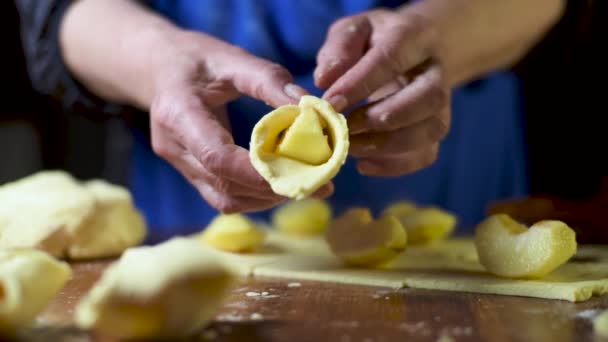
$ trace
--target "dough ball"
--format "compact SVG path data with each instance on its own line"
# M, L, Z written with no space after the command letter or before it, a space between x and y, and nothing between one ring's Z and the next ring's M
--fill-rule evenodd
M34 319L58 293L71 276L71 269L67 263L58 261L43 251L32 249L16 249L0 249L0 334L11 334L15 328L31 323Z
M264 116L255 126L252 132L250 147L250 159L254 167L270 185L275 193L291 198L300 199L307 197L328 182L337 174L347 157L349 144L348 128L344 116L336 112L328 102L313 96L303 96L298 106L288 105L280 107Z
M76 321L78 326L85 329L94 329L107 335L122 339L172 338L188 336L203 328L215 315L229 293L235 281L234 271L220 260L217 255L205 250L196 239L179 237L152 247L138 247L127 250L117 262L109 267L95 286L78 305L76 312Z
M257 225L245 216L240 214L220 214L210 222L201 235L201 238L208 244L220 250L231 252L251 252L257 249L263 243L265 235L263 231L256 226Z
M376 267L386 264L394 259L404 251L407 243L407 233L401 224L394 216L384 215L375 221L367 208L352 208L335 220L330 226L326 234L326 239L333 253L349 265L365 267Z
M478 225L475 234L475 244L480 263L491 273L499 276L515 278L538 278L548 274L561 265L565 263L576 253L577 245L574 231L563 222L553 220L539 221L529 228L517 222L507 215L503 214L498 214L489 217Z
M287 234L299 236L312 236L319 235L325 232L332 218L332 212L328 203L324 200L311 198L294 201L291 201L278 208L273 212L272 219L272 225L279 230Z

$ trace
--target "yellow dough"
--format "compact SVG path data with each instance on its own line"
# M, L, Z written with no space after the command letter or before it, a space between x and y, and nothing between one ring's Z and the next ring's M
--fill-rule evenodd
M105 271L101 279L78 305L76 312L76 321L79 327L86 329L94 329L121 339L166 338L187 336L199 330L214 316L228 294L235 280L234 271L196 240L191 238L174 238L168 241L153 247L138 247L127 250L119 260Z
M605 310L593 320L593 325L595 333L600 336L607 337L608 337L608 310Z
M243 215L239 214L224 215L220 214L210 222L201 235L203 241L218 249L231 252L252 252L260 246L264 239L265 233L257 227L256 224Z
M576 253L577 245L574 231L561 221L541 221L528 228L504 214L498 214L489 217L477 226L475 236L475 243L481 264L490 272L500 276L516 278L534 278L541 277L550 273L555 269L566 262Z
M146 234L145 223L142 216L133 205L130 193L124 188L99 180L84 183L80 182L67 173L60 171L43 171L0 187L0 247L15 247L38 248L60 258L67 257L75 259L116 256L125 249L141 242Z
M437 241L433 244L410 246L392 262L379 268L369 269L345 267L344 262L332 253L324 239L317 237L305 239L270 230L264 243L256 253L248 254L236 254L223 252L207 247L209 251L217 254L219 258L237 268L243 276L284 278L290 280L306 280L385 287L398 289L406 287L438 290L532 297L565 300L575 302L584 301L594 296L608 295L608 246L594 245L587 245L579 247L574 257L547 276L537 279L513 279L498 277L488 273L478 260L475 245L472 239L454 238Z
M437 240L446 238L453 232L457 222L456 217L452 214L438 208L433 207L423 208L419 208L409 202L399 202L390 206L385 210L385 214L389 214L394 216L399 219L403 226L406 230L408 235L408 244L414 245L430 243Z
M45 252L33 249L20 249L16 248L0 250L0 334L11 334L14 329L32 322L38 313L42 311L60 290L71 276L71 269L67 263L56 260Z
M322 234L327 228L332 218L332 210L328 203L324 200L312 198L308 198L300 200L291 201L273 211L272 219L272 223L274 227L287 234L302 236L313 236Z
M300 199L307 197L329 181L337 174L347 157L349 145L347 124L343 115L336 112L328 102L312 96L303 96L298 106L288 105L280 107L264 116L255 126L253 130L250 145L250 159L254 167L270 185L275 193L291 198Z
M134 206L131 195L126 189L100 180L94 180L84 184L85 189L94 196L96 204L95 211L83 224L71 242L68 251L69 257L73 259L94 258L116 256L128 248L137 245L143 241L147 232L144 218Z
M397 257L406 248L407 234L403 227L395 217L390 215L385 215L374 221L368 208L353 208L346 212L332 223L326 234L326 239L332 251L347 264L356 266L373 267L385 264Z

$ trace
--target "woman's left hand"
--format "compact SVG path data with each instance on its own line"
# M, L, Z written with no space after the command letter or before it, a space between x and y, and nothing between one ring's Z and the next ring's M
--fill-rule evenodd
M416 171L431 164L436 160L440 142L448 133L451 115L450 104L450 89L443 76L436 30L426 19L410 11L373 10L365 13L340 19L331 26L324 44L317 57L317 68L314 73L316 85L327 90L324 98L332 103L337 111L344 111L368 99L368 104L355 109L348 115L351 145L349 153L359 158L358 169L363 174L375 176L399 176Z

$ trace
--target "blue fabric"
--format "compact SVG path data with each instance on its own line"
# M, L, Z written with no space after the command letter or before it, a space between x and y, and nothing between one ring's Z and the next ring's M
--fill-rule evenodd
M401 199L409 199L423 204L438 205L457 213L463 230L468 230L483 217L487 204L494 199L523 195L527 192L527 177L518 81L511 73L502 72L490 75L485 79L456 90L453 97L453 117L451 130L441 147L439 159L433 166L411 175L390 179L365 177L358 174L353 160L349 160L335 179L336 191L330 200L337 213L351 206L360 205L370 207L376 213L389 203ZM284 65L294 74L297 83L319 96L323 93L313 85L312 76L317 51L323 43L328 27L337 19L379 6L394 7L401 1L347 0L286 1L282 0L207 0L151 0L152 7L185 28L206 32L247 49L252 53ZM182 176L169 165L154 155L147 140L139 135L134 146L132 186L136 204L143 209L150 225L166 235L170 233L181 234L187 230L161 231L170 227L187 226L198 229L218 213L208 206ZM229 104L229 113L236 142L242 146L248 146L251 129L261 116L272 109L262 103L245 97ZM268 211L252 215L260 218L267 218Z

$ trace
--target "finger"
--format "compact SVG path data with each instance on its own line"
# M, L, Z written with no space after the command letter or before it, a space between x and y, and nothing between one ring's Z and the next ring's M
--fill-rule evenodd
M371 24L366 16L354 16L341 19L331 26L328 33L324 44L319 51L317 58L317 67L314 72L314 76L315 84L320 88L324 89L330 86L334 82L356 63L363 56L371 31Z
M351 136L349 151L351 155L361 158L369 157L402 155L406 152L413 151L436 143L442 140L447 134L449 130L448 126L442 118L436 116L410 126L392 131L358 134Z
M249 197L270 200L280 200L284 199L282 196L278 195L271 191L261 191L257 188L250 186L247 184L241 184L215 174L208 172L206 168L202 166L196 158L190 154L186 152L180 164L179 162L179 168L181 171L192 183L197 182L203 182L209 184L217 192L231 196L242 197Z
M213 207L225 214L240 213L260 211L271 208L281 203L285 199L277 200L269 200L256 198L236 196L230 196L217 191L206 183L202 183L197 185L198 190L208 203Z
M362 159L358 162L357 167L360 173L371 176L388 177L397 177L418 171L432 164L437 159L439 144L434 144L433 146L410 152L406 154L397 157L375 158L370 158Z
M430 58L431 54L431 36L408 24L404 23L386 29L361 59L329 88L323 97L331 103L337 111L341 111L364 100L382 86L387 83Z
M293 78L289 71L278 64L267 61L244 52L227 57L231 60L224 64L229 65L230 69L225 71L237 90L241 93L263 101L269 105L275 107L298 102L301 96L308 94L307 90L293 83Z
M423 121L435 115L443 108L449 105L449 89L444 85L440 68L435 65L422 74L413 79L411 83L398 92L370 106L356 110L349 117L349 131L356 133L375 131L393 130Z

